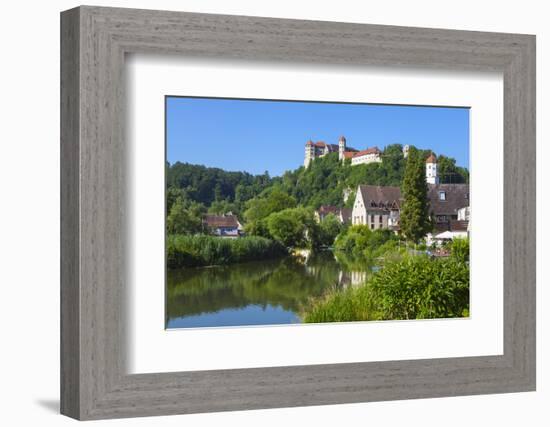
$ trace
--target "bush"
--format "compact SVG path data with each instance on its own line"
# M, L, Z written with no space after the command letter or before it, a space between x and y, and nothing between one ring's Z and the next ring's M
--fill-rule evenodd
M464 262L464 263L469 261L469 240L466 238L454 238L448 245L450 250L450 254L452 258L459 262Z
M385 263L383 268L371 276L365 285L334 292L317 301L313 301L310 306L305 308L302 319L306 322L336 322L370 320L394 320L462 317L467 315L469 307L469 268L465 263L452 259L431 260L425 256L408 256L399 261Z
M234 239L228 239L214 236L200 235L191 236L185 235L168 235L167 240L166 251L167 265L168 269L215 265L221 265L266 259L279 257L287 254L286 248L278 242L266 238L253 236Z
M355 225L350 227L336 238L335 243L335 249L346 252L355 257L377 258L383 256L388 252L394 251L398 245L398 239L392 231L387 229L378 229L373 231L367 225Z

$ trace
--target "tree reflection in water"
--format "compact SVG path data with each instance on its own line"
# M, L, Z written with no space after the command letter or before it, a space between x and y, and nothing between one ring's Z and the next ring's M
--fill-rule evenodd
M301 308L312 298L318 298L328 291L356 285L364 282L371 267L365 260L355 261L346 258L343 254L327 251L309 256L307 262L299 258L289 257L273 260L204 268L193 268L167 271L167 295L166 322L167 328L280 324L301 322L298 315Z

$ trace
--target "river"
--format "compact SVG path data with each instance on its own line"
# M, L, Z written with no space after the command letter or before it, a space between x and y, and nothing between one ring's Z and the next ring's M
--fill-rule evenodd
M325 251L310 256L306 259L292 257L224 266L171 270L167 271L166 328L182 328L290 324L300 323L300 309L312 298L320 297L326 292L360 284L364 282L370 269L365 263L351 262L340 253L337 258L332 251Z

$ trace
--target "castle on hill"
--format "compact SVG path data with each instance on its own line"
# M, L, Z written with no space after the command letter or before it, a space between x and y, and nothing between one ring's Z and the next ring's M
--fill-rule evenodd
M329 144L322 141L314 142L310 140L305 143L305 151L304 166L307 168L315 158L322 157L333 152L338 152L339 156L339 160L351 159L351 165L365 164L382 161L381 157L382 151L377 147L373 147L361 150L346 146L346 137L342 136L339 139L338 144Z
M333 152L338 152L339 160L351 159L351 166L360 164L377 163L382 162L382 152L377 146L362 150L358 150L352 147L346 146L346 137L340 136L338 144L328 144L322 141L314 142L310 140L306 142L305 149L304 166L307 168L315 158L319 158ZM439 179L437 171L437 158L432 152L426 160L426 180L428 184L439 184ZM410 147L406 144L403 148L403 154L406 159Z

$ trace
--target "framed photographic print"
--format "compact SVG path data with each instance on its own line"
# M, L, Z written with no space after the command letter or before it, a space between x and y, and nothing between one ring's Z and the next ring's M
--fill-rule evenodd
M61 388L62 413L80 420L526 391L535 390L535 36L94 7L83 6L62 13L61 140L62 179Z

